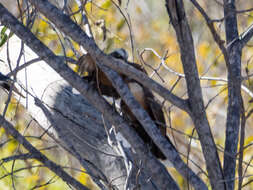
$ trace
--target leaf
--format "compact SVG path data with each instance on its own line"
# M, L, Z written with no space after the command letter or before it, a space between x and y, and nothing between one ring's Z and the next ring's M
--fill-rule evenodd
M3 27L3 29L1 31L1 35L4 35L7 30L7 27Z
M94 190L98 190L97 186L94 184L90 177L86 172L87 171L83 170L78 177L78 179L81 183L85 185L89 188Z
M6 33L7 29L7 27L3 27L1 31L0 38L0 47L4 45L3 44L7 41L8 37Z
M202 58L206 58L210 50L210 45L206 42L204 42L200 44L198 48L198 52L199 54Z
M8 38L6 34L5 33L2 37L1 35L0 41L1 39L0 43L0 47L2 47L7 40Z
M121 30L125 24L125 22L126 24L125 19L122 18L117 25L116 29L117 27L117 31Z
M101 6L101 8L106 9L108 9L111 5L112 4L110 0L108 0L104 2Z
M249 137L245 139L245 146L246 146L252 143L253 141L253 136L249 136Z

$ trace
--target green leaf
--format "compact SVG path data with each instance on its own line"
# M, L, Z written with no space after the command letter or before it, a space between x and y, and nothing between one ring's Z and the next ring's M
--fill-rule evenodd
M7 27L4 26L1 31L1 36L4 35L7 30Z
M1 48L6 41L7 41L8 37L6 33L7 29L7 27L3 27L0 34L0 46Z
M2 47L7 40L8 38L6 34L2 34L4 35L1 35L0 40L0 47Z

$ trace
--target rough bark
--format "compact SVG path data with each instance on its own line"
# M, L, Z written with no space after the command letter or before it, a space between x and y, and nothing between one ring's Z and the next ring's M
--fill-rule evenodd
M43 97L39 96L48 107L43 106L38 101L37 103L43 111L38 114L34 112L35 116L37 114L38 120L43 124L47 125L51 124L55 129L61 139L79 160L87 170L104 181L108 186L121 184L120 188L124 188L121 185L126 183L126 174L123 169L122 162L118 157L112 156L107 156L109 161L106 161L104 153L110 151L115 154L110 146L106 144L107 140L104 129L104 124L101 119L101 113L96 111L96 117L91 113L89 113L87 119L82 115L84 113L79 113L79 115L73 115L69 118L70 115L65 106L61 106L61 110L55 109L55 105L54 102L58 99L56 94L66 93L66 99L72 92L64 90L63 92L57 90L55 85L51 93L45 93L45 89L50 89L50 84L55 81L62 80L56 72L52 73L53 69L46 70L47 65L46 64L39 75L38 74L38 70L32 73L32 65L27 69L31 69L30 77L34 80L35 83L33 87L37 90L38 94L43 94ZM117 126L119 131L123 131L123 134L127 136L130 141L135 147L138 153L141 152L141 160L149 160L149 163L146 168L141 168L141 174L137 182L132 183L132 187L140 183L141 186L146 189L155 189L154 185L162 189L171 188L178 189L177 185L167 172L165 168L154 158L133 131L129 129L127 125L99 94L92 89L79 77L64 64L62 59L56 56L30 33L23 30L22 26L12 20L13 21L8 20L9 16L2 15L3 23L5 23L17 33L29 45L43 58L49 62L58 73L66 79L84 95L89 97L89 102L92 102L105 116L107 118ZM87 124L94 122L94 118L100 118L100 126L96 122L96 127ZM72 96L65 105L69 105L76 100L80 102L80 98L73 100L74 95ZM88 143L84 141L84 135L91 133L91 137ZM35 87L43 81L49 82L43 87L39 86ZM74 123L79 120L86 119L83 121L85 124ZM88 146L96 141L95 149ZM84 130L83 125L87 127L88 133L80 131ZM76 109L80 111L80 108L74 107L72 111L74 114ZM87 102L86 102L83 109L87 112ZM91 160L93 164L87 163L86 158ZM3 14L5 10L1 7L1 13ZM102 147L105 152L98 151ZM99 172L93 172L100 168ZM65 102L68 100L63 100L59 102ZM101 170L106 170L104 174ZM59 106L62 104L55 104ZM44 70L46 74L42 72ZM93 151L93 154L89 153ZM138 161L133 163L139 163ZM96 167L101 166L101 168Z
M236 11L235 2L234 0L228 1L229 0L224 0L224 12L225 22L226 42L228 46L227 50L228 54L228 62L227 66L228 72L228 107L226 127L225 153L224 156L224 168L223 168L227 189L234 189L236 163L236 159L238 143L239 128L240 124L241 104L242 104L241 99L241 43L238 38L237 18Z
M207 119L202 93L196 61L194 49L193 39L184 8L183 0L166 0L166 7L172 24L176 33L177 39L180 49L182 65L184 70L187 87L188 100L191 112L190 115L200 139L201 144L204 157L206 161L206 166L209 176L210 181L212 188L217 190L226 189L223 180L223 176L222 169L217 150L212 134L209 123Z

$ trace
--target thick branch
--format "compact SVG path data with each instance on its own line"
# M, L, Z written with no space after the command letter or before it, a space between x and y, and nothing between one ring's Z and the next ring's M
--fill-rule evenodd
M161 136L159 130L155 125L148 115L141 107L131 94L127 87L119 77L118 77L116 72L111 71L105 67L99 66L107 75L111 80L115 87L119 92L121 96L129 107L132 109L135 114L137 119L140 121L147 131L150 136L154 139L154 141L174 165L179 172L186 178L190 181L192 185L196 187L201 186L201 188L205 187L204 183L200 179L200 178L191 171L182 161L180 157L175 149L171 143ZM103 54L92 40L87 38L86 34L82 30L81 33L83 34L81 39L76 37L76 30L72 28L67 28L70 26L77 27L77 31L81 29L67 17L64 18L64 15L60 11L49 4L43 3L34 3L36 7L38 7L41 12L45 14L45 10L49 10L50 9L53 14L46 14L51 21L68 35L74 39L81 43L81 45L85 47L94 49L94 58L98 63L102 63L108 59L108 63L113 62L111 58L103 55ZM88 52L93 50L86 49ZM86 39L85 43L82 39ZM142 72L141 74L146 77ZM62 14L61 17L58 15ZM31 2L36 2L35 0ZM66 23L68 20L68 24ZM146 79L150 80L149 78Z
M185 14L183 2L182 0L166 0L166 6L167 10L170 17L170 20L175 30L180 49L181 55L181 59L185 75L190 106L192 115L190 115L194 123L196 130L197 130L205 159L211 185L213 189L218 189L220 190L225 188L223 180L222 170L217 151L216 147L210 128L206 115L202 94L198 72L196 62L193 41L191 31Z
M43 1L31 0L29 1L42 13L54 23L57 27L59 29L70 36L73 40L77 42L83 46L85 50L87 50L94 60L98 63L103 64L113 69L119 73L123 73L134 79L142 84L148 88L156 92L170 102L181 109L189 113L190 110L186 101L176 96L167 89L163 87L159 84L151 79L145 74L143 72L139 71L128 64L125 64L124 61L115 60L110 57L105 55L97 46L93 40L89 38L83 30L67 16L62 13L61 11L47 1L48 0Z
M226 124L226 138L225 143L224 166L223 170L226 184L229 189L234 189L234 184L236 164L236 158L238 143L238 138L240 122L241 98L241 44L238 38L237 17L236 13L235 0L224 0L224 11L225 23L226 41L229 46L227 50L228 52L229 63L228 66L228 108Z
M114 70L113 71L107 67L103 66L99 67L105 72L112 83L117 90L124 101L133 112L144 128L145 130L153 140L155 143L169 160L181 175L186 179L197 189L205 189L207 188L202 180L184 163L179 154L171 142L171 141L167 140L164 136L162 136L159 130L156 126L153 120L151 119L146 111L142 109L141 105L137 102L129 90L127 86Z
M120 116L117 112L113 110L109 104L92 88L85 83L82 78L72 71L67 65L63 63L63 60L53 54L50 49L43 44L29 31L12 16L8 13L6 9L0 4L0 18L1 22L7 26L17 35L32 49L54 69L58 73L84 96L107 118L109 122L115 126L117 131L121 132L123 135L129 142L135 150L141 160L146 160L147 164L147 169L152 178L158 187L164 189L167 187L171 187L173 190L178 188L174 181L167 172L165 168L150 154L143 142L136 134Z

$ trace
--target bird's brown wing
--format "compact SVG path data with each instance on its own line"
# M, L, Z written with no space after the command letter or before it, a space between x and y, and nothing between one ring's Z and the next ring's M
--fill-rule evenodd
M141 84L141 86L143 89L144 94L143 98L139 98L143 100L141 104L144 109L148 112L151 118L152 119L156 122L163 136L166 136L166 127L165 123L166 123L163 112L162 107L157 101L153 94L148 88L144 87ZM133 63L129 62L127 63L139 70L146 74L148 73L143 69L144 68L140 65ZM143 102L145 102L145 106L143 106ZM139 95L134 95L137 96Z
M78 61L77 63L79 67L78 68L78 72L81 76L84 75L85 72L87 72L87 75L82 77L84 78L83 79L88 81L89 82L94 82L94 87L98 89L102 96L103 95L116 98L119 98L119 96L115 89L113 87L111 83L107 77L96 65L93 59L90 55L89 53L86 54L81 56Z
M149 113L151 117L156 123L160 130L163 136L166 136L166 123L163 110L161 105L158 102L158 101L154 96L149 90L145 88L145 95L147 103L149 107Z
M130 90L136 99L140 104L147 112L154 121L158 121L158 125L162 135L166 136L165 120L163 114L162 108L156 101L151 91L140 84L136 81L126 76L121 74L121 76L128 86ZM96 86L101 94L104 95L116 98L120 97L106 76L100 69L96 67L95 63L89 54L88 55L82 56L79 60L79 64L80 69L79 73L82 75L84 71L89 73L84 79L91 81L96 81ZM162 159L166 159L166 158L147 133L143 127L138 121L135 116L128 107L122 100L121 102L121 109L125 118L130 121L131 125L146 144L150 147L151 151L157 158ZM139 65L131 62L127 62L128 64L145 73L147 72Z
M78 74L82 76L86 72L87 72L89 76L89 74L94 72L95 70L95 66L96 66L94 61L90 55L89 53L83 55L78 59L77 63L78 67L77 73L78 71Z
M162 134L162 135L166 136L166 132L165 121L163 114L162 108L154 99L154 97L152 93L147 89L133 80L129 80L127 83L130 90L135 98L140 104L144 110L148 113L152 120L156 121L160 124L157 124ZM156 157L160 159L165 160L166 158L159 148L156 145L147 133L143 127L132 112L124 102L125 101L121 101L121 109L124 117L129 121L130 121L131 125L135 130L138 134L149 147L151 151Z

